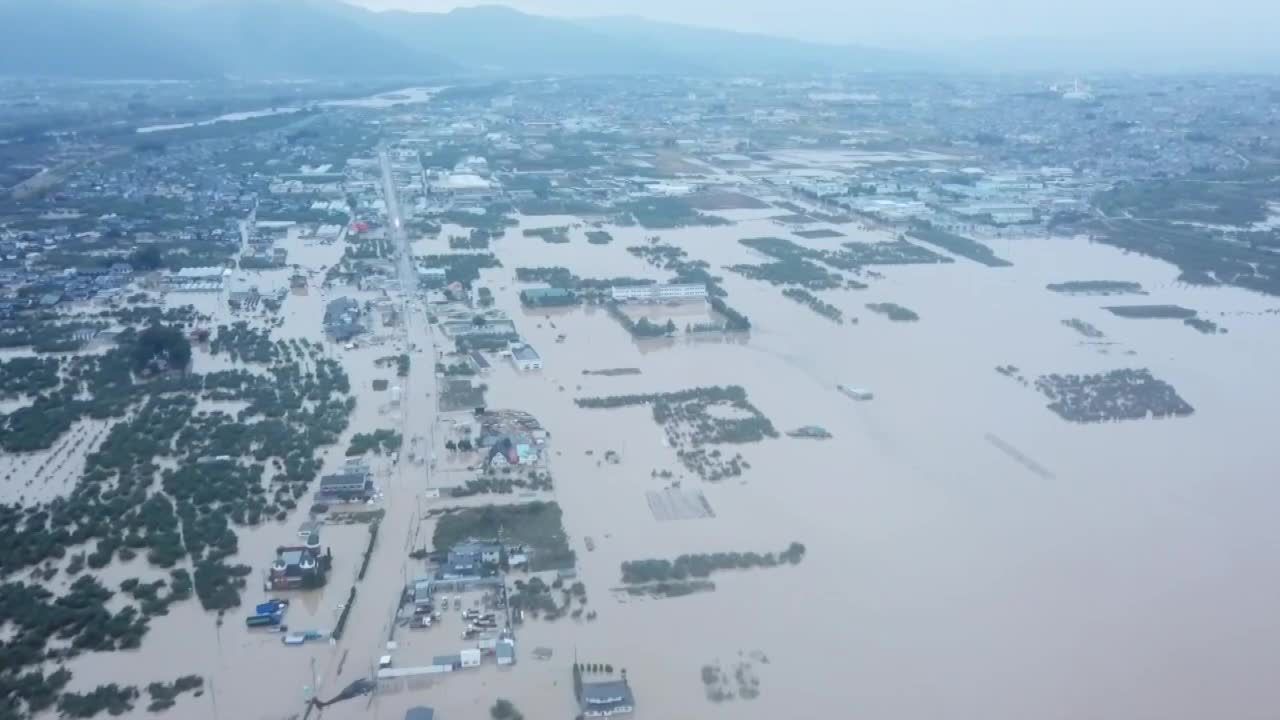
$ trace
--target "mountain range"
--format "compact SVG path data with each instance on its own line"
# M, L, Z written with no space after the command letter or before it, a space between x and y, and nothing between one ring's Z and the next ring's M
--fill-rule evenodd
M70 77L105 79L179 79L225 77L264 79L389 76L411 78L468 74L513 75L678 73L767 73L844 71L924 68L924 61L905 53L861 47L826 45L765 36L675 25L624 16L574 20L532 15L501 6L463 8L444 13L393 11L377 12L331 0L0 0L0 26L10 29L0 47L0 75Z

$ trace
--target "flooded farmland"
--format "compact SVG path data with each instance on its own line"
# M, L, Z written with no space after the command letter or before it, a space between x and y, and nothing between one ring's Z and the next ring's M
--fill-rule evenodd
M944 706L958 715L1071 717L1092 706L1122 707L1134 717L1164 717L1246 692L1266 707L1249 675L1277 655L1265 622L1280 586L1251 576L1249 593L1234 585L1238 564L1258 559L1278 542L1267 512L1275 491L1253 469L1275 461L1266 439L1271 382L1265 359L1280 350L1269 300L1240 291L1186 288L1167 266L1073 238L1016 238L992 242L1012 268L985 268L972 263L881 267L868 289L825 291L820 296L858 323L839 326L788 300L774 286L719 270L726 265L761 260L738 239L789 234L760 214L732 225L657 233L718 273L732 305L752 319L750 333L635 340L602 308L522 309L516 267L563 266L581 277L669 277L626 250L655 233L611 226L612 244L548 244L512 229L494 248L504 265L480 277L543 360L544 368L526 373L500 362L484 379L489 407L528 410L549 431L554 491L595 619L530 620L518 629L517 666L385 684L377 694L328 707L320 717L395 717L426 701L445 717L479 717L490 695L511 698L530 718L569 717L576 711L567 664L574 658L625 668L644 718L770 717L802 704L812 713L931 718ZM180 708L188 718L300 716L309 697L326 698L375 669L391 627L398 588L426 571L407 551L429 543L439 487L466 461L441 460L438 478L419 465L373 460L384 516L375 555L342 642L287 647L272 633L246 632L238 612L219 618L185 602L156 620L143 650L85 656L70 663L79 677L145 685L174 663L205 678L207 692ZM648 406L584 410L575 399L672 391L735 384L779 430L813 425L833 435L823 442L779 436L736 447L750 466L740 477L705 483L680 462ZM1174 420L1077 425L1050 413L1041 394L993 370L1005 364L1034 375L1144 367L1175 386L1196 413ZM403 426L440 454L429 354L419 354L407 379L377 367L376 359L403 350L404 341L387 338L352 349L326 346L348 371L357 402L349 433ZM622 592L621 563L698 553L770 551L798 540L808 549L802 564L715 574L713 591L661 599ZM1046 283L1088 276L1101 264L1115 277L1142 283L1150 302L1191 306L1229 331L1210 337L1176 322L1117 319L1102 308L1109 300L1048 292ZM336 550L331 582L322 591L288 592L290 629L333 629L358 567L368 525L325 524L322 542ZM314 337L330 292L314 282L284 299L280 337ZM238 558L255 567L249 598L274 547L296 542L296 521L244 530ZM628 307L634 318L697 324L714 315L701 303ZM648 498L672 489L700 493L708 511L660 518ZM750 668L752 692L710 690L702 675L704 667ZM892 239L884 232L847 225L839 239L794 241L816 249ZM403 640L422 657L449 652L458 642L439 628ZM897 302L920 314L916 323L896 323L864 309L871 302ZM314 270L337 261L338 250L296 243L295 257ZM413 309L409 342L442 349L444 338ZM218 322L233 320L217 296L169 296L168 302L194 302ZM1123 680L1138 671L1164 685L1164 696L1132 696ZM108 583L160 575L135 560L109 568ZM289 287L288 271L254 273L263 294ZM1102 331L1106 341L1089 341L1060 322L1079 317ZM835 390L841 383L870 389L875 399L858 403ZM235 365L198 351L196 369ZM325 453L326 472L343 464L341 444ZM377 377L395 384L404 401L372 388ZM415 251L435 253L443 240L422 240ZM381 293L347 290L343 294L377 302ZM522 228L545 226L547 218L522 218ZM613 367L639 372L586 374Z
M1267 511L1275 491L1254 469L1277 460L1265 437L1272 382L1265 359L1280 351L1271 301L1242 291L1186 287L1169 267L1076 238L1008 238L991 244L1013 267L989 269L960 258L953 264L879 267L867 289L822 291L821 297L858 322L839 326L782 296L779 288L720 269L763 258L737 240L790 234L763 213L749 211L731 226L653 232L609 225L612 244L588 245L576 227L565 245L522 236L522 228L577 223L576 218L525 218L493 247L504 266L482 271L481 280L543 360L543 369L523 372L501 361L484 377L489 407L530 411L549 432L554 490L538 496L558 502L593 619L529 620L518 628L517 666L383 683L377 693L313 712L322 718L398 717L425 702L447 717L480 717L492 696L511 698L530 718L570 717L576 712L567 664L574 658L625 668L644 718L770 717L801 704L813 713L932 718L944 707L959 715L1071 717L1092 706L1122 707L1134 717L1164 717L1247 692L1259 708L1270 702L1249 675L1277 655L1266 621L1280 587L1253 575L1248 593L1236 585L1238 564L1258 559L1278 541ZM361 590L342 640L286 647L278 634L244 630L240 612L219 617L187 602L156 619L144 649L78 657L72 689L89 690L91 677L144 686L176 664L205 678L205 693L181 705L183 718L298 718L312 697L324 699L374 671L390 637L401 637L399 653L422 663L459 645L451 625L422 632L394 629L399 589L427 570L409 551L429 545L437 508L522 501L534 494L446 499L474 461L444 455L444 435L468 414L438 415L432 361L447 341L416 302L409 305L407 341L385 332L348 349L329 342L324 352L345 367L357 400L348 435L400 427L436 468L375 456L371 466L380 497L364 508L384 515L367 577L357 583L368 523L325 523L322 542L335 550L331 581L322 591L287 591L289 629L328 632L337 624L353 583ZM584 278L627 276L665 281L671 274L626 251L656 235L720 274L731 305L751 318L751 332L635 339L601 307L524 309L515 268L561 266ZM780 436L734 447L749 469L719 482L704 482L680 461L649 406L583 409L575 399L668 392L735 384L778 430L817 425L833 436L824 442ZM1196 411L1185 419L1080 425L1059 418L1035 389L994 371L1007 364L1030 376L1143 367L1174 386ZM808 548L801 564L715 573L714 590L661 599L626 592L619 570L623 562L693 553L768 552L796 541ZM1115 300L1049 292L1046 284L1089 276L1099 266L1149 292L1142 302L1190 306L1229 332L1206 336L1176 321L1119 319L1102 308ZM291 253L314 277L283 296L278 337L313 338L327 302L340 295L378 304L386 292L322 288L319 271L339 260L341 245L311 245L290 234ZM254 568L246 595L254 603L274 548L297 543L297 521L291 520L243 530L236 558ZM716 316L701 302L627 307L628 316L685 327ZM264 328L267 315L229 311L221 295L168 295L166 304L193 304L216 324L244 320ZM816 250L893 239L884 231L842 224L839 239L793 241ZM164 576L136 559L106 569L104 583ZM897 323L864 309L875 302L894 302L918 312L919 322ZM264 296L288 289L290 271L251 273ZM1167 688L1162 696L1130 694L1124 679L1137 672ZM421 344L406 378L377 361ZM205 372L239 364L198 349L193 366ZM1061 323L1071 317L1096 327L1104 339L1087 339ZM875 398L860 403L835 390L840 383L869 389ZM342 442L323 455L326 473L344 464ZM415 253L440 253L444 240L418 240ZM724 683L707 684L704 668L728 668ZM671 498L685 510L655 508L653 496ZM72 477L58 467L47 484L54 489Z
M696 93L643 84L658 122L638 122L608 82L569 96L569 80L434 88L328 103L260 125L246 114L194 124L189 142L156 128L137 152L82 171L66 192L158 185L78 210L50 197L35 216L59 241L3 228L0 276L24 287L0 299L0 490L0 528L15 539L1 558L0 645L20 716L294 720L402 717L421 705L445 719L494 717L557 720L614 711L643 719L817 717L1053 719L1103 714L1157 720L1223 715L1269 720L1280 698L1264 674L1280 657L1280 632L1271 621L1280 586L1267 564L1277 548L1272 430L1280 300L1268 266L1275 228L1217 193L1254 192L1255 174L1180 197L1168 220L1180 233L1222 232L1215 259L1152 224L1159 186L1141 191L1058 157L1040 136L961 133L943 143L932 126L903 137L862 115L888 113L907 126L934 105L897 97L796 111L822 88L697 85ZM1245 159L1198 140L1190 151L1200 174ZM209 180L184 180L178 167L207 169ZM1009 102L1050 100L1023 88ZM120 220L153 211L152 225ZM1032 159L1000 167L1016 149Z

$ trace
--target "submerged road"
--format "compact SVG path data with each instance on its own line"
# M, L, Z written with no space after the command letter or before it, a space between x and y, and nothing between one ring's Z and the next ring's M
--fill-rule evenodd
M395 615L403 588L415 578L426 574L421 562L408 557L412 549L429 544L429 538L418 537L423 492L427 488L433 445L433 430L435 423L435 348L431 328L417 294L418 281L389 158L385 149L379 148L388 237L395 245L397 272L400 282L402 346L398 351L410 355L409 374L392 381L401 389L398 415L387 415L387 420L394 418L403 439L399 457L382 486L384 514L364 580L357 582L357 598L337 650L347 651L349 660L326 676L322 688L341 688L360 678L369 678L376 672L378 657L387 653L386 644L394 632ZM354 702L362 709L367 704L357 699L325 711L359 712L358 708L345 709L341 706ZM423 458L421 466L412 458ZM364 549L351 548L348 552L359 552Z

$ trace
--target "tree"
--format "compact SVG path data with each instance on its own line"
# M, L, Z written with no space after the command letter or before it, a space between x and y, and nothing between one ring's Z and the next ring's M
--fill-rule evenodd
M472 322L476 327L481 327L485 326L488 322L486 318L482 315L477 314L473 317Z
M141 332L137 337L132 354L132 368L135 373L142 374L148 371L159 371L169 369L186 369L191 360L191 344L178 328L159 325L152 325Z
M451 440L448 440L445 445L446 449L450 451L457 451L458 447L457 443Z
M490 713L491 717L495 720L523 720L523 716L515 707L511 702L505 699L498 699L491 708Z
M608 675L613 673L613 666L610 664L606 664L605 667L605 671Z
M457 444L458 449L464 452L469 452L473 449L473 445L470 440L465 438Z
M159 248L155 245L145 245L134 250L129 259L129 263L135 271L149 271L158 269L162 267L163 261L162 255Z

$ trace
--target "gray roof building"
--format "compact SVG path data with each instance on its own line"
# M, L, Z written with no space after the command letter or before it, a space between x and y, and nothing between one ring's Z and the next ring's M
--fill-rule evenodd
M583 715L587 717L604 717L619 714L626 714L634 711L634 701L627 680L614 680L612 681L582 683L582 705Z
M434 709L422 706L418 706L407 710L403 720L433 720L434 716Z

